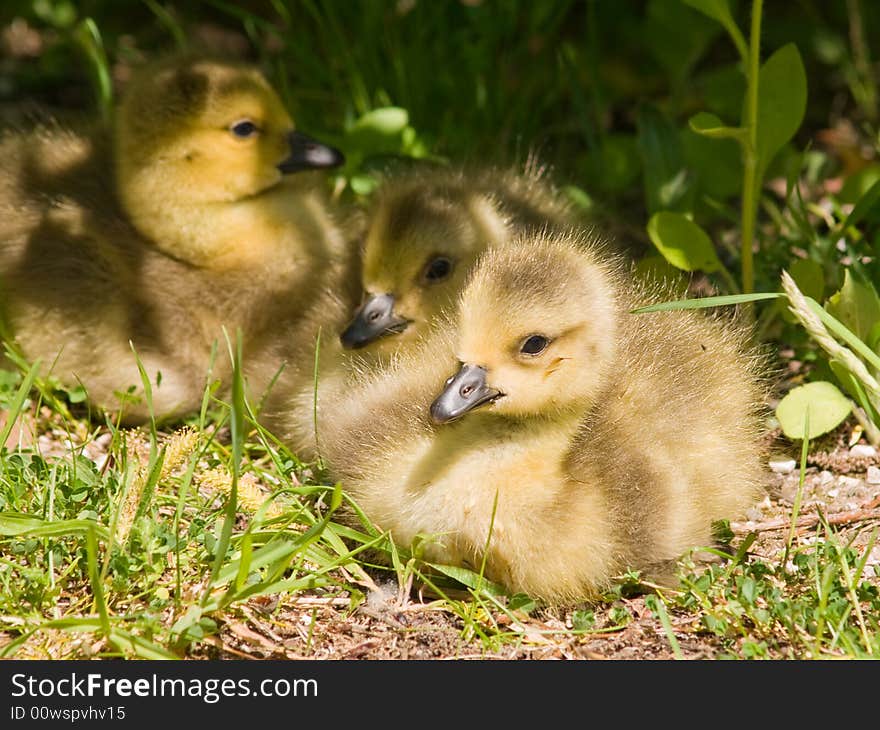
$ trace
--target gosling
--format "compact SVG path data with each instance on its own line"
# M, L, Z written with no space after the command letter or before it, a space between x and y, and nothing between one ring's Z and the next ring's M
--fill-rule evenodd
M345 406L332 413L324 440L328 466L375 525L405 547L419 541L426 560L468 567L514 592L524 592L553 605L594 599L625 571L638 570L649 579L669 581L673 562L689 549L713 544L713 521L736 517L757 498L763 476L759 443L763 397L762 360L750 346L745 328L697 311L631 315L633 307L664 298L664 291L649 291L629 278L623 265L585 234L521 236L513 245L491 249L481 257L460 298L455 322L424 342L421 348L362 381Z
M0 143L0 292L3 318L16 347L27 360L38 360L67 386L83 383L92 404L111 411L121 408L121 421L135 424L149 416L133 348L151 383L153 415L160 419L178 417L200 408L209 370L228 387L229 368L223 329L234 340L238 328L244 333L245 362L263 363L274 344L273 330L297 319L321 292L323 272L339 265L348 246L343 224L329 211L319 171L342 163L341 153L297 131L276 93L258 71L245 65L201 58L175 57L144 68L128 85L109 129L97 124L78 129L51 123L27 132L7 132ZM257 392L268 384L269 366L254 370L250 386Z

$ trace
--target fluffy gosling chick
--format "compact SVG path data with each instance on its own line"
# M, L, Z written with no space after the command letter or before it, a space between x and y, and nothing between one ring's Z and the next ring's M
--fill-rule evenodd
M445 168L413 171L387 177L368 212L360 268L363 301L351 317L352 308L327 305L323 322L310 323L309 331L295 336L314 344L318 323L322 331L317 402L320 427L334 400L347 400L351 381L364 376L372 369L414 347L455 302L477 257L488 247L505 245L518 233L563 229L577 220L574 211L538 165L531 161L523 170ZM320 437L315 434L314 358L299 362L299 375L289 379L298 386L274 388L262 413L265 424L302 457L315 458Z
M50 125L26 133L7 133L0 143L0 288L5 321L27 360L41 359L67 386L82 381L93 403L112 410L119 406L116 391L139 390L141 381L129 340L142 360L152 384L154 412L160 418L181 415L200 406L214 341L221 345L214 374L223 378L227 369L223 328L234 338L237 327L245 333L245 363L271 348L273 329L297 318L322 287L320 273L337 265L346 247L345 237L324 202L321 179L305 172L341 163L340 153L298 132L278 97L258 70L238 64L202 59L174 58L143 69L127 86L110 131L98 126L81 130ZM136 422L147 417L146 404L127 404L124 421ZM253 387L258 389L269 376L255 370Z
M565 235L522 238L514 245L490 250L482 257L460 299L451 347L445 331L419 351L366 382L351 398L348 413L334 413L335 431L327 434L327 458L332 470L375 524L405 546L427 535L423 550L428 560L480 569L513 592L522 591L551 603L590 600L626 569L638 569L654 579L666 579L669 564L690 548L712 544L712 521L734 517L755 500L762 477L758 415L762 394L757 361L742 330L698 311L631 315L628 310L664 295L641 290L592 242Z

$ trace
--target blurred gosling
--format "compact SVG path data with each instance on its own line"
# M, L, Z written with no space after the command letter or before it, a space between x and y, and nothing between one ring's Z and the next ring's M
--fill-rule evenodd
M197 411L201 403L215 341L219 346L213 373L228 388L229 363L223 328L233 340L238 327L244 332L245 360L261 364L251 373L252 389L260 391L277 367L273 331L298 318L322 292L323 272L337 267L347 248L346 236L326 204L322 174L307 172L341 164L341 154L297 130L277 95L257 69L232 62L175 56L142 69L127 86L110 129L96 123L78 128L49 123L27 132L8 131L0 141L0 302L7 329L26 360L39 360L68 387L82 382L93 404L109 410L120 408L118 393L130 389L142 396L141 379L131 347L137 351L151 383L154 414L161 419ZM122 421L139 422L148 416L145 400L124 405Z

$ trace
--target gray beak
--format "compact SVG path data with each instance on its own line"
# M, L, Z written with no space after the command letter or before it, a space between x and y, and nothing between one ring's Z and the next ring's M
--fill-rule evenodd
M294 131L287 136L290 149L290 155L278 164L278 169L285 174L308 170L337 167L344 163L345 159L342 153L338 150L322 143L298 131Z
M484 404L495 400L503 395L499 390L486 385L487 370L479 365L463 364L458 372L447 381L445 389L433 402L430 409L431 416L435 423L442 424L458 419L466 413Z
M343 346L348 349L357 349L389 334L403 332L410 321L394 314L394 306L395 300L393 294L380 294L369 296L358 309L355 313L354 317L340 337Z

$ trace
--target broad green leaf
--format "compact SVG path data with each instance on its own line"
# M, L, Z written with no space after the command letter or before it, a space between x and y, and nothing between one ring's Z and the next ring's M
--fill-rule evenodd
M742 142L747 139L747 130L741 127L735 127L725 126L720 118L713 114L706 112L699 112L691 117L688 123L690 128L696 133L710 138L717 139L731 138Z
M847 177L837 197L838 203L856 205L871 189L880 179L880 165L876 164L872 164L867 166ZM853 225L856 221L848 221L846 225ZM853 218L851 212L849 218Z
M797 259L791 265L788 270L801 292L805 295L817 300L823 299L825 285L824 276L824 270L820 264L810 259Z
M689 187L678 130L668 118L654 106L645 104L640 107L637 118L638 142L643 164L645 193L648 212L652 213L662 210L688 210Z
M479 587L491 595L500 596L506 595L506 589L501 585L493 582L468 569L452 565L429 563L430 566L439 572L452 578L464 585L472 589L476 589Z
M796 259L789 268L789 272L800 290L806 296L818 300L822 300L825 286L824 279L824 272L821 265L810 259ZM776 303L778 310L785 321L791 323L798 323L798 319L789 308L787 299L783 298Z
M701 227L680 213L661 211L653 215L649 221L647 229L650 239L667 261L678 268L687 271L701 270L707 272L717 271L721 266L710 237Z
M631 313L638 314L662 311L672 311L707 308L718 306L727 306L764 300L782 298L787 295L779 292L740 294L698 298L666 302L645 306L632 310Z
M687 166L694 174L693 186L697 200L704 194L719 200L725 200L741 193L743 170L741 149L736 141L729 139L713 139L700 135L685 127L680 130L680 138Z
M90 531L94 531L98 538L105 541L109 539L109 533L107 528L90 520L79 519L58 521L49 521L30 515L11 512L0 512L0 535L7 536L18 536L41 537L83 535Z
M824 381L816 381L794 388L783 397L776 408L776 416L785 435L791 439L803 439L806 414L809 409L809 432L805 435L811 440L834 429L847 418L852 408L852 403L834 384Z
M880 198L880 179L877 179L871 186L859 199L841 227L843 229L850 226L855 225L868 215L877 205Z
M395 153L401 151L403 144L403 134L409 122L409 116L407 110L397 107L386 107L373 110L363 115L357 120L349 131L346 140L346 147L368 155Z
M854 333L861 341L868 342L871 331L880 320L880 300L872 283L860 276L851 269L845 269L844 283L840 291L829 297L825 305L826 311L837 319Z
M763 172L776 154L794 136L801 124L805 113L807 100L807 83L805 70L797 48L792 42L776 51L764 64L759 75L757 137L757 147L758 169Z
M567 185L560 190L566 198L571 201L575 208L585 213L589 213L593 209L595 202L591 196L586 191L579 187L572 185Z

